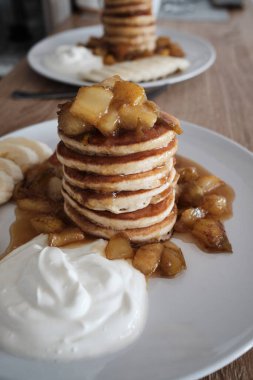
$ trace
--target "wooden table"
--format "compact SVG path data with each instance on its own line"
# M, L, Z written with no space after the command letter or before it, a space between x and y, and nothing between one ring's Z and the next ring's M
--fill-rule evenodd
M252 28L253 12L253 3L248 1L244 11L233 11L228 22L221 23L181 22L171 21L166 23L172 28L191 32L206 38L214 45L217 52L217 59L212 68L198 77L188 81L168 87L151 97L164 109L180 118L198 124L216 131L238 142L247 148L253 150L253 32ZM10 132L28 125L55 118L58 101L24 100L13 100L10 96L11 92L17 89L35 91L70 90L71 87L51 81L39 76L30 69L25 59L17 65L13 71L0 82L0 112L1 118L0 135ZM253 349L246 354L221 370L205 378L211 380L248 380L253 379ZM58 28L61 30L98 23L97 17L78 16L74 15Z

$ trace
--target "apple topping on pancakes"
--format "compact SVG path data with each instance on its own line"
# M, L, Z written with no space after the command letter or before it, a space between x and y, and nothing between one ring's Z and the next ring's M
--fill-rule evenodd
M94 86L80 88L73 103L65 104L59 114L59 129L63 131L66 135L74 136L84 132L90 132L92 127L97 129L105 136L112 136L116 134L118 129L132 130L152 128L157 120L159 111L156 105L152 102L147 100L144 89L137 84L121 80L117 75Z
M179 121L173 117L160 111L158 107L147 99L145 92L139 85L122 80L119 76L115 76L90 87L80 88L73 102L66 103L60 107L59 116L59 133L61 140L57 148L57 156L63 167L63 183L62 192L64 199L64 208L67 215L82 231L97 236L109 239L115 235L121 233L133 243L157 242L161 240L166 240L170 235L177 216L177 211L175 203L175 188L178 176L174 168L174 157L177 150L177 140L176 133L181 133Z

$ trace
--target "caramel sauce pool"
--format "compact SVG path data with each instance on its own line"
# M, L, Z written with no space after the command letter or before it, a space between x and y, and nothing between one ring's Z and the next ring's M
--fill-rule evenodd
M0 256L0 260L7 256L10 252L34 238L40 234L33 228L31 222L31 218L34 218L43 214L38 213L25 211L20 209L16 206L15 213L15 220L10 227L10 241L8 246L4 252ZM89 243L96 240L96 238L89 235L87 235L84 240L66 245L65 247L74 248L78 247L84 243L84 242ZM70 227L74 225L69 224Z
M15 212L15 220L10 227L10 242L7 248L3 254L0 257L1 258L5 257L6 255L16 248L24 244L38 235L38 234L33 227L30 221L32 217L35 217L34 213L22 210L16 207Z
M36 231L33 227L30 221L32 217L35 217L41 215L33 212L24 211L18 208L16 208L15 214L16 218L10 227L10 242L5 252L0 255L0 260L13 250L18 247L24 244L39 234ZM218 195L222 195L226 197L228 204L228 211L225 216L223 216L222 220L232 217L232 205L235 195L234 190L228 184L224 183L225 184L209 193L211 194L213 193ZM187 167L195 167L197 170L200 176L207 175L213 174L197 163L189 159L182 156L176 155L176 169ZM181 233L175 232L174 236L184 241L189 242L195 242L193 238L187 233ZM95 239L89 236L84 240L89 242ZM78 245L83 243L83 241L79 243L73 243L69 245L69 247Z

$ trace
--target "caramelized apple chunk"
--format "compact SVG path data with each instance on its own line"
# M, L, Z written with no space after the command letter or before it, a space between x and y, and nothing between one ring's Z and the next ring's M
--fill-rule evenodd
M214 190L215 189L224 184L224 182L220 179L217 177L213 175L203 175L205 176L201 176L196 182L197 185L201 187L204 193L207 193Z
M114 94L113 102L117 104L118 103L122 105L123 104L129 104L133 106L135 106L143 103L146 99L146 95L144 89L138 85L134 83L125 81L116 81L115 85L113 90Z
M196 221L193 227L192 232L193 236L197 239L204 248L210 251L215 252L223 252L232 253L232 248L230 243L228 239L223 225L220 221L209 218L204 218L206 219L201 219Z
M178 174L180 175L178 183L192 182L198 179L199 177L198 171L197 171L196 167L192 167L188 166L190 167L179 168L178 170Z
M48 238L48 244L49 246L58 247L65 246L65 245L77 242L84 240L85 236L83 232L78 228L74 227L67 227L69 228L64 228L61 232L49 233Z
M186 232L192 229L193 226L196 221L205 217L207 213L206 210L200 207L196 207L198 208L190 208L186 209L182 212L180 217L178 221L176 222L175 227L175 231L180 232Z
M161 256L163 249L163 245L160 243L154 243L152 244L147 244L142 246L137 250L133 259L133 266L140 271L145 275L148 276L155 272L159 264Z
M110 110L109 112L102 116L98 122L97 127L103 135L107 136L112 135L115 133L118 127L119 121L119 116L117 111L115 110Z
M111 101L113 97L113 93L109 88L105 88L101 86L93 86L89 87L84 87L80 88L75 99L70 108L70 113L75 116L83 120L87 123L91 125L96 126L98 121L107 111L109 107Z
M134 130L140 128L140 127L144 129L149 129L153 127L157 119L157 113L148 102L138 105L134 107L128 104L124 104L119 110L120 122L121 127L127 130Z
M51 177L48 183L47 188L47 194L50 199L54 201L59 201L63 198L61 190L62 184L62 183L61 179L55 176L53 177Z
M90 129L81 118L70 113L70 111L71 103L69 102L67 103L66 103L60 107L60 111L58 113L58 119L59 129L63 131L63 133L69 136L75 136L83 133L89 129Z
M174 243L170 240L166 240L168 241L164 241L163 244L164 247L169 248L179 253L182 253L181 249Z
M113 76L108 78L102 81L99 85L104 86L102 87L107 88L111 90L113 89L116 83L116 82L121 81L122 81L121 77L119 75L115 75Z
M33 198L21 198L23 199L18 199L16 202L18 207L23 210L28 211L39 213L49 213L53 211L53 204L49 201L45 199Z
M205 196L202 206L208 213L209 214L216 217L220 217L224 215L227 211L227 200L225 196L214 194L210 194L206 196Z
M162 275L166 277L174 277L179 274L184 270L186 269L186 263L183 255L181 249L174 244L172 243L174 245L169 245L165 246L162 253L159 267Z
M107 258L112 260L115 259L129 259L133 258L134 252L134 251L128 238L122 233L117 233L119 234L114 235L109 241L106 247L105 252Z
M173 116L168 114L168 113L161 111L160 110L158 117L158 121L172 130L177 134L179 135L183 133L183 131L180 125L180 123L178 119Z
M49 215L40 215L42 216L38 216L31 219L31 223L35 230L39 233L49 233L58 232L64 229L65 225L62 220L56 217Z
M204 196L202 187L201 187L195 182L190 182L180 185L182 188L179 198L179 202L178 200L180 206L192 206L194 207L200 205L203 200L203 196Z

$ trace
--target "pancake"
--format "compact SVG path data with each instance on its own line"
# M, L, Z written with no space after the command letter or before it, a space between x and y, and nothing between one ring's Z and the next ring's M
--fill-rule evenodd
M146 1L141 3L131 3L125 4L119 3L109 4L105 3L105 9L102 18L104 29L103 41L108 45L108 49L114 54L122 58L122 51L126 61L129 55L133 55L137 56L146 51L153 52L156 45L156 25L155 18L152 14L152 7L151 3Z
M83 190L79 188L75 187L71 185L64 179L62 185L65 192L73 199L77 202L85 207L93 210L102 211L109 211L116 214L135 211L146 207L150 204L157 203L162 200L168 195L169 191L169 184L170 183L166 182L161 186L154 189L147 190L129 191L114 193L101 193L90 190Z
M102 16L102 20L104 25L134 25L132 26L141 25L149 25L154 23L154 16L152 15L144 15L146 14L137 16L118 17Z
M154 34L152 33L149 33L145 34L141 34L132 36L124 35L126 36L116 35L105 35L104 37L104 41L109 43L110 44L118 44L122 43L128 45L136 45L146 43L151 44L155 46L155 42L156 38Z
M84 216L93 223L104 227L109 228L120 231L127 229L148 227L152 225L160 222L166 218L174 207L175 197L175 192L174 188L169 188L171 190L166 198L160 202L155 204L150 204L146 207L142 209L132 212L117 214L112 213L108 211L95 211L84 207L74 200L62 188L62 193L65 201L80 214Z
M127 175L103 176L84 172L71 168L63 167L64 176L69 183L82 189L89 189L103 192L134 191L144 189L153 189L163 185L167 180L170 184L175 176L172 168L173 164L173 159L171 159L164 165L145 172Z
M59 161L65 166L80 170L94 173L102 175L111 175L120 174L124 175L138 173L144 171L152 170L153 168L164 165L176 152L177 148L177 139L175 138L169 143L167 147L152 150L118 157L117 158L108 156L93 156L81 154L73 151L68 148L61 141L57 147L57 156Z
M143 52L150 51L154 48L154 43L153 39L145 42L140 41L139 43L132 43L129 38L129 42L124 41L119 44L112 43L112 44L107 43L109 50L117 56L121 56L120 61L122 61L122 57L121 55L122 50L124 50L124 54L123 56L125 57L124 61L128 63L128 58L133 56L137 57L139 52L143 58ZM114 64L110 66L114 66L116 64ZM120 53L118 52L121 51ZM130 60L131 62L131 57Z
M145 228L127 229L124 230L124 234L134 243L145 243L149 242L165 240L169 238L171 232L176 221L177 215L177 210L175 205L170 214L161 222ZM111 229L99 226L95 224L90 222L88 219L81 215L72 207L66 202L64 205L64 209L66 213L73 222L84 232L95 236L104 238L109 239L115 235L118 231Z
M127 3L118 3L110 4L106 3L105 9L103 10L103 14L107 16L108 15L119 15L117 16L123 15L127 16L143 14L151 14L151 2L147 1L143 2L137 2L135 3L131 2L131 4Z
M126 25L126 24L122 26L114 25L104 25L104 27L105 35L109 37L112 36L119 36L132 37L144 35L154 35L155 31L155 25L153 22L152 24L146 25Z
M175 137L175 132L167 126L160 124L146 131L141 137L129 138L129 132L114 138L106 137L99 133L96 137L87 137L87 135L81 135L73 137L68 136L59 129L59 137L67 147L83 154L102 155L108 155L115 156L128 155L134 153L166 147ZM170 117L171 121L171 127L179 124L177 120Z

